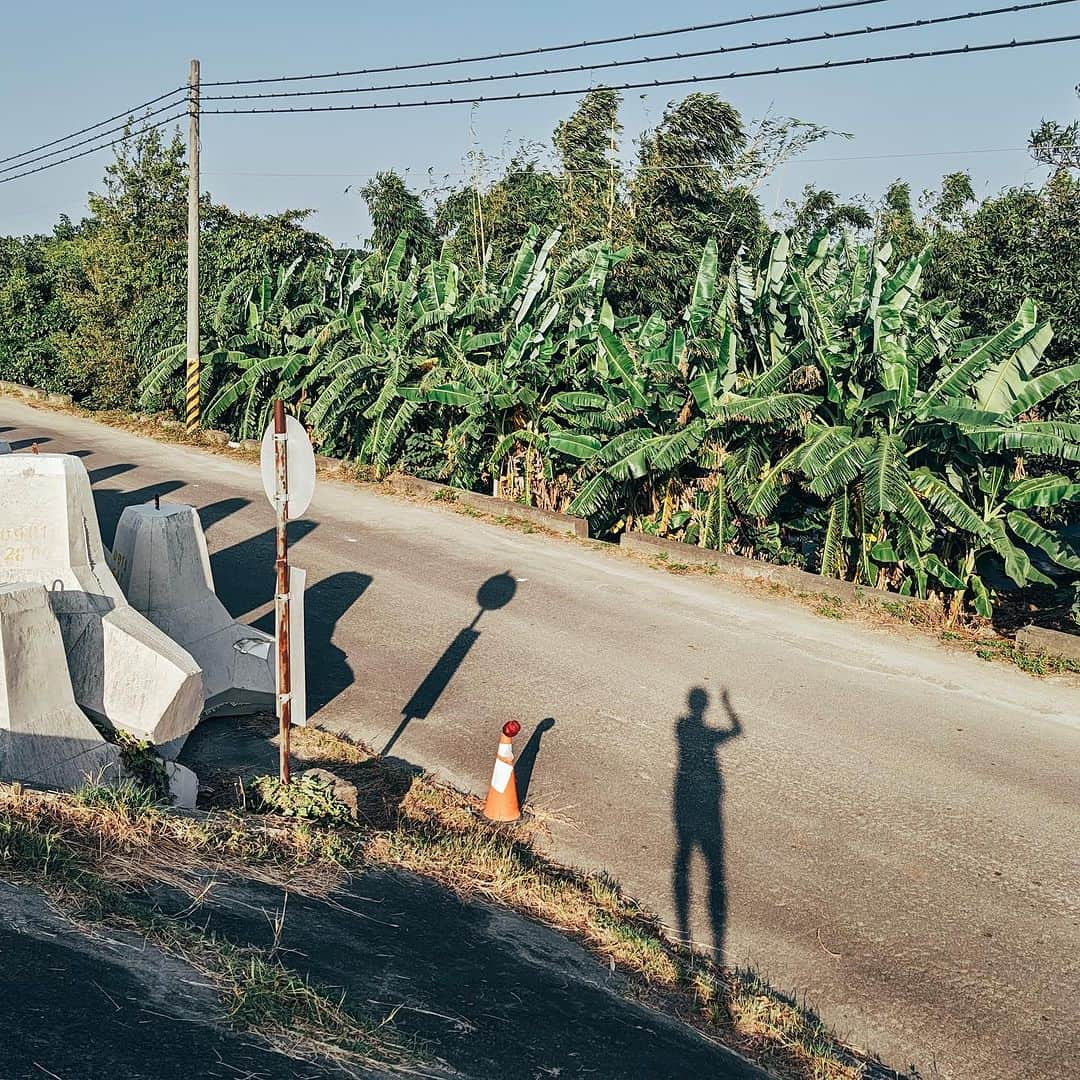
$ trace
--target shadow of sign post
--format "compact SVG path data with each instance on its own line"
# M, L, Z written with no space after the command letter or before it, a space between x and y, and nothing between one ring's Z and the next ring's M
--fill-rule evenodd
M478 610L470 624L459 631L414 692L402 710L402 720L381 751L383 755L388 754L412 720L426 718L473 647L480 635L477 625L484 612L501 609L510 602L516 591L516 581L508 571L487 579L477 591Z

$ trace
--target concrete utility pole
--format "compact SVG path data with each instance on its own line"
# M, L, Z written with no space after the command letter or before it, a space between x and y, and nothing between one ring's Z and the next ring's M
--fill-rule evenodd
M199 173L199 125L200 65L196 58L190 62L189 85L189 129L188 152L189 179L188 190L187 263L186 364L186 429L189 434L198 430L201 417L200 386L199 281L200 178Z

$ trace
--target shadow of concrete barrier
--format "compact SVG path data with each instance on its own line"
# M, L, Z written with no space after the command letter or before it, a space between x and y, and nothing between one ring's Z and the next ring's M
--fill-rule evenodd
M107 565L86 468L77 457L62 454L0 455L0 582L36 583L44 586L61 631L75 700L91 717L160 746L190 733L202 713L202 675L192 656L129 605Z
M118 749L105 741L78 706L67 671L62 637L44 587L37 584L0 584L0 781L18 781L34 786L70 790L101 774L115 780L119 775Z

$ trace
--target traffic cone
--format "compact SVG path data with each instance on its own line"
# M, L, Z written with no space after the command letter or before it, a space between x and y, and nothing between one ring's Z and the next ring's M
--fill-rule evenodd
M516 788L512 742L512 738L520 732L521 726L516 720L510 720L503 726L492 777L483 812L484 816L490 820L498 822L517 821L521 815Z

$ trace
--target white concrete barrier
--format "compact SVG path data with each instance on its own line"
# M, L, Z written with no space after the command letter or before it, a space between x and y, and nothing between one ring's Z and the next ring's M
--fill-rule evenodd
M183 504L172 503L156 508L151 504L125 508L120 518L112 551L114 573L130 604L192 655L203 671L204 715L243 715L275 709L275 653L273 637L233 619L215 593L206 541L196 509Z
M65 790L75 789L89 778L118 779L119 759L116 747L106 742L77 705L66 667L63 640L44 587L38 584L12 585L0 585L0 780L21 782L28 785Z
M76 702L93 717L158 745L185 737L197 724L202 708L202 673L189 654L130 606L107 565L86 470L78 457L54 454L0 456L0 582L35 582L45 586L62 635Z

